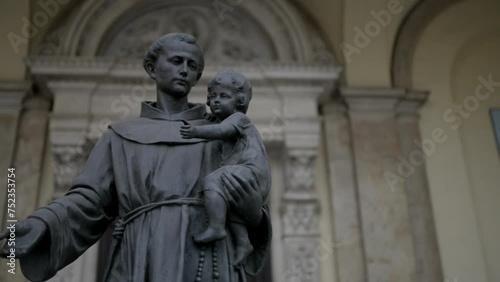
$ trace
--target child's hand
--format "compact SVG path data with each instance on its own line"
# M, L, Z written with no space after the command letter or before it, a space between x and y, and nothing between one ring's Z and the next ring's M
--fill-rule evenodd
M188 139L195 138L196 131L196 127L192 125L185 121L183 121L184 125L181 126L180 132L183 139Z

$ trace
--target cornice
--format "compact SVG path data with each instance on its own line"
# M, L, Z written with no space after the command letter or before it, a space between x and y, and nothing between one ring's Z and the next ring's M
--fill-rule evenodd
M40 56L27 59L26 62L32 74L37 77L46 80L116 80L118 83L120 79L142 80L147 76L142 66L142 60L124 58L102 57L70 57L48 56ZM252 82L261 80L284 81L311 81L309 82L333 81L337 80L342 70L341 66L329 64L307 63L292 63L275 62L255 63L243 62L224 64L220 64L208 61L203 75L202 80L211 78L218 72L225 69L230 69L244 73Z
M19 112L22 108L23 100L26 96L29 91L31 86L31 82L27 81L0 81L0 113L10 113L15 114Z

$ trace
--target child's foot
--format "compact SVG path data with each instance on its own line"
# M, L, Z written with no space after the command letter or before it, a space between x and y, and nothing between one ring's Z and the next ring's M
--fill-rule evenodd
M235 261L234 265L236 266L240 266L251 252L253 251L253 248L250 242L247 242L247 243L240 245L239 243L238 246L236 248Z
M220 229L217 229L208 227L206 230L194 236L194 241L198 243L208 243L224 239L226 238L227 234L224 228Z

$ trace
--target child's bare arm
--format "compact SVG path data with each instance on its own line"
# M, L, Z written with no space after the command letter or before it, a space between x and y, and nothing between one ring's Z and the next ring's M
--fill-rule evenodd
M188 124L182 126L180 131L183 139L198 138L214 140L224 140L238 136L238 130L233 126L229 124L225 124L221 124L207 125L199 126L195 126Z

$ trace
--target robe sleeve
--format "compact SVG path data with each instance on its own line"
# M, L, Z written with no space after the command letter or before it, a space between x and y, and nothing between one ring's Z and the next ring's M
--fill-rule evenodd
M29 255L20 259L21 269L26 278L32 281L44 281L54 276L58 271L75 260L91 246L97 242L117 213L117 200L112 163L111 150L112 131L107 131L100 139L91 153L80 175L74 182L69 192L49 205L39 209L29 216L45 223L48 228L44 238Z
M272 229L268 206L267 205L263 207L263 217L260 225L256 228L248 228L248 235L254 249L252 253L248 257L245 266L245 271L248 275L253 276L257 275L262 269L265 265L270 251L270 247L272 235Z

